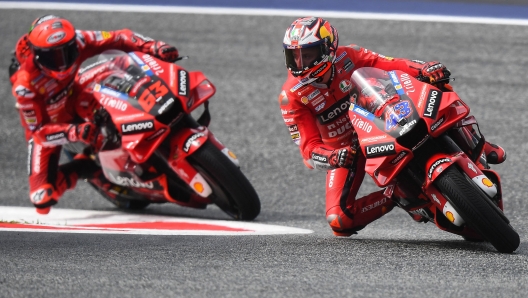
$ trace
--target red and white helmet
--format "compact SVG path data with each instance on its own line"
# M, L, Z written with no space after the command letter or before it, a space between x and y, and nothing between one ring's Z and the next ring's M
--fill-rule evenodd
M28 42L31 50L35 57L36 63L46 75L61 80L76 74L80 64L78 61L79 55L79 51L76 39L76 32L74 27L68 20L52 15L47 15L36 19L33 23L28 34Z
M338 43L338 34L336 29L326 20L318 17L306 17L295 20L287 29L283 41L285 59L285 63L291 74L299 79L304 83L309 83L323 76L330 70L335 59ZM309 61L302 61L304 57L310 57Z

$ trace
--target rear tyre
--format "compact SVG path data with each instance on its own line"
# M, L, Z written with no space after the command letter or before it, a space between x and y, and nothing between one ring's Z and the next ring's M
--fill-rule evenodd
M213 191L209 198L214 203L222 210L234 219L247 221L252 220L258 216L260 212L260 201L258 196L252 185L238 167L233 164L220 150L210 142L207 142L188 158L189 162L193 165L209 184Z
M436 187L443 193L456 210L464 219L468 225L493 245L499 252L506 253L511 253L517 249L520 243L520 239L518 234L512 227L487 201L486 194L477 186L462 172L456 166L451 166L442 173L435 182Z

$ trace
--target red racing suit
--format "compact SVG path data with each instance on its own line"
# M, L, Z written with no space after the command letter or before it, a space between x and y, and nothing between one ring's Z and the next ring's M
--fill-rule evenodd
M77 98L83 97L83 87L87 83L75 80L75 74L63 80L58 80L44 75L34 62L33 56L23 45L25 41L24 36L19 41L15 50L15 56L20 64L19 69L11 75L12 92L16 99L16 107L19 111L21 123L25 130L25 134L28 145L28 164L30 195L30 199L37 208L43 208L49 206L52 201L57 201L66 190L75 188L78 176L74 171L59 167L59 159L62 145L68 142L68 133L71 123L84 121L76 111L79 107ZM125 51L139 51L154 55L156 41L127 29L112 31L90 31L76 30L76 39L79 50L79 57L76 63L80 64L87 59L110 49Z
M352 145L355 132L352 123L361 119L349 119L348 112L350 104L351 76L354 70L363 67L375 67L385 70L402 70L413 76L418 76L423 65L422 61L388 57L376 53L356 45L338 47L333 68L333 76L328 85L315 83L304 85L296 78L289 74L278 99L284 121L290 133L292 140L298 145L305 164L310 168L322 169L327 171L326 182L326 219L336 235L350 235L393 209L393 203L383 195L383 190L371 194L362 198L356 199L357 194L364 177L365 158L358 149L354 169L342 168L333 168L328 164L332 150Z

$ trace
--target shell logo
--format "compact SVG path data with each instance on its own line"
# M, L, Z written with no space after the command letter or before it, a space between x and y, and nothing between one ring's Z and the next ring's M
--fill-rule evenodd
M301 102L306 105L307 103L308 105L309 101L307 97L303 96L301 99Z
M193 186L195 190L199 193L202 193L204 191L204 187L202 183L200 182L195 182Z
M492 187L493 185L493 183L487 178L483 178L482 181L483 184L488 187Z
M232 151L228 150L228 152L227 152L230 157L234 159L237 159L237 157Z
M448 220L453 223L455 222L455 219L453 213L451 211L447 211L445 215Z

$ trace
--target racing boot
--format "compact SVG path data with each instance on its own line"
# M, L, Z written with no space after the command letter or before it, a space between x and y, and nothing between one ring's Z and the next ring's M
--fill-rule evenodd
M486 141L485 145L484 146L484 150L486 157L487 162L490 164L499 164L503 163L506 159L506 154L505 150L501 147L492 143Z
M393 201L385 196L382 190L370 194L364 197L352 201L352 205L347 206L348 211L344 213L340 206L335 206L327 210L327 214L326 219L332 230L334 235L340 237L348 237L356 233L370 223L391 211L395 205Z

